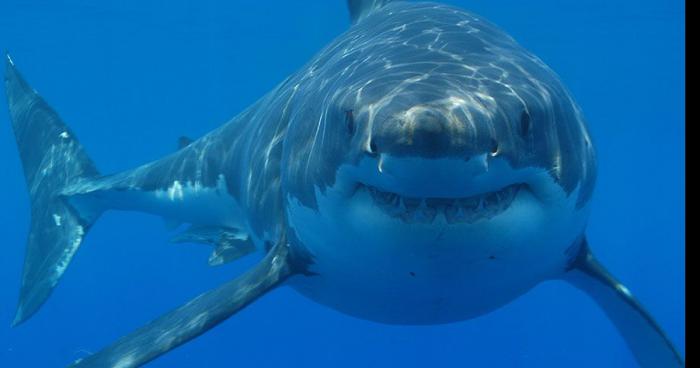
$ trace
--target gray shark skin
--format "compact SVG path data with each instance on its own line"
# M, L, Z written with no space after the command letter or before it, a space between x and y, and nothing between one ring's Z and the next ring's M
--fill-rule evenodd
M32 218L15 326L30 318L48 298L94 222L107 210L141 211L164 217L171 224L189 223L190 227L172 240L212 245L211 266L232 261L256 251L266 255L254 269L166 314L93 355L73 363L71 367L138 367L211 329L277 286L287 285L314 300L347 314L383 323L416 325L448 323L474 318L505 305L544 280L562 279L592 296L616 326L642 367L684 367L684 362L666 335L628 290L595 260L584 235L596 176L596 156L581 110L553 71L497 27L479 17L456 8L433 3L381 0L348 0L353 25L294 74L227 123L197 140L181 137L176 153L132 170L110 175L100 174L72 132L20 74L11 58L7 56L5 83L11 118L31 199Z

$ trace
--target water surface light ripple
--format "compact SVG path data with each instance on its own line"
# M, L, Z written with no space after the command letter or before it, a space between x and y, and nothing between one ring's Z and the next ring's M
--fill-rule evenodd
M0 274L0 367L137 367L311 366L668 367L685 366L685 5L682 1L632 0L572 2L356 0L269 1L250 3L216 1L82 1L8 0L0 4L0 35L5 103L0 104L0 167L5 173L0 228L6 236Z

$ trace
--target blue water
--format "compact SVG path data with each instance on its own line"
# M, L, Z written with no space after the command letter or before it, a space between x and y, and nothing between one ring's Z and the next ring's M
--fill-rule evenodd
M273 1L173 0L168 1L2 0L0 7L0 49L9 50L25 76L72 127L103 173L130 168L174 151L179 135L200 136L236 114L296 69L349 25L344 0ZM557 71L584 110L598 152L599 173L588 234L593 251L645 304L685 356L685 6L681 0L591 0L587 1L449 0L498 24ZM604 315L584 294L561 282L547 282L505 307L478 319L442 326L416 327L387 326L349 317L309 301L287 288L278 289L216 328L149 365L159 367L635 367L633 357ZM5 103L0 104L0 234L0 367L59 367L95 351L160 314L238 274L256 262L255 256L217 269L206 266L207 246L171 245L161 219L143 214L110 212L96 224L50 300L34 318L18 328L10 329L17 297L29 218L28 199Z

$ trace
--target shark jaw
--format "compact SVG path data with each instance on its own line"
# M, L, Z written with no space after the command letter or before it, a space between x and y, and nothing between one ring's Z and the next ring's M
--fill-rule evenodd
M577 191L567 194L553 179L547 170L536 168L512 169L507 162L494 159L421 161L413 159L384 158L383 173L377 170L379 157L339 168L335 186L316 190L318 209L309 208L288 196L288 219L300 242L315 260L310 270L319 276L295 280L292 285L307 297L345 313L367 319L390 324L430 324L454 322L475 317L496 309L524 293L538 283L561 272L567 265L567 249L584 231L588 209L576 207Z
M488 155L482 155L469 160L445 159L433 160L414 158L404 158L380 157L363 161L356 167L341 168L339 175L341 183L337 184L334 189L344 191L347 198L361 201L368 196L372 202L365 205L407 225L439 225L473 224L482 220L488 220L505 212L522 192L528 192L536 197L547 198L548 187L542 185L542 170L514 170L504 161L493 160ZM535 190L542 192L536 195Z
M360 184L359 190L369 193L376 207L382 210L385 214L409 224L418 223L431 224L436 222L452 224L463 223L473 223L479 220L492 218L507 210L521 190L527 190L527 184L513 184L501 189L482 194L459 198L431 197L424 198L416 197L407 197L371 186Z

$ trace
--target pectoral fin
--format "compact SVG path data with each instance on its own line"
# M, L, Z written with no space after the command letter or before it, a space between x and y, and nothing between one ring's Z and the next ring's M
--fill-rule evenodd
M565 275L564 279L591 296L599 305L617 328L625 340L641 367L646 368L659 368L684 367L684 361L667 336L653 318L632 295L627 288L612 276L594 257L584 239L577 256L574 260L569 271Z
M168 313L130 334L120 339L110 346L91 356L73 363L70 367L87 368L100 368L117 367L121 368L138 367L150 361L207 331L242 309L261 296L281 283L294 273L290 258L290 250L286 242L281 242L273 247L262 261L253 269L238 278L199 296L182 306Z

